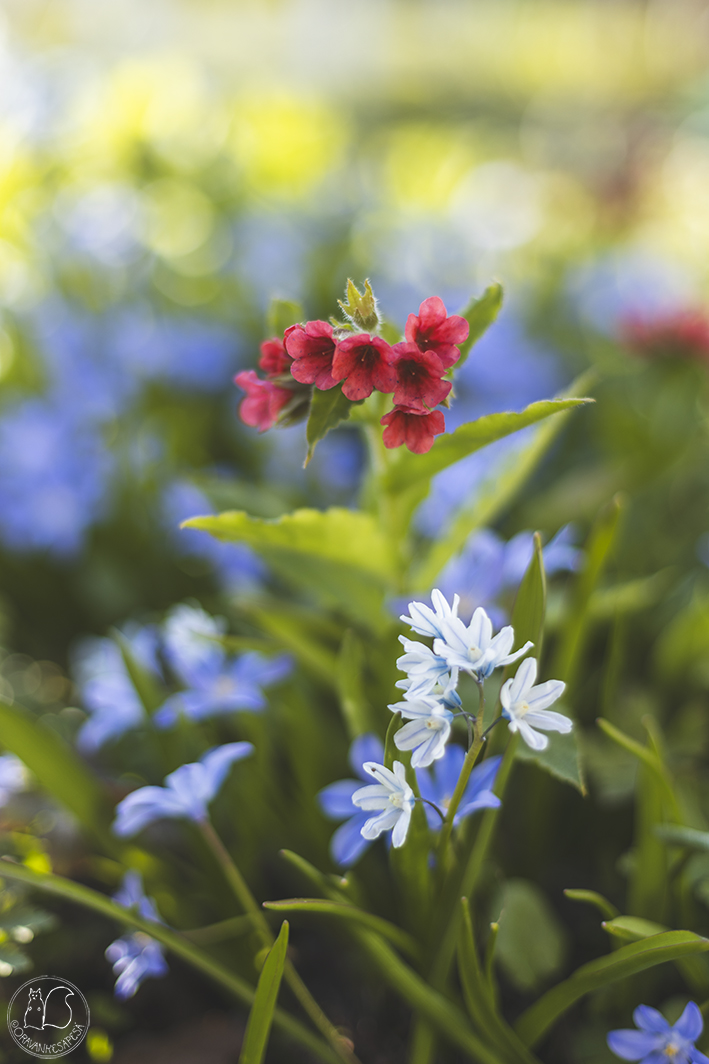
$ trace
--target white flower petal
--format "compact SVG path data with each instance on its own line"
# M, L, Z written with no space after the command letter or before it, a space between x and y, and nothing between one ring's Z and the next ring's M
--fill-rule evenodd
M376 839L381 833L394 827L397 823L401 814L401 810L394 808L389 808L381 813L376 817L371 818L365 822L361 830L362 836L369 840Z
M547 731L555 731L564 734L571 733L573 726L571 719L557 712L546 710L535 710L529 712L525 715L524 719L530 726Z
M532 687L536 679L537 671L537 660L532 657L522 661L512 682L509 692L509 700L510 704L521 701L526 701L526 694Z
M532 710L543 710L547 708L560 698L564 691L566 686L563 681L555 680L549 680L531 689L527 694L525 700Z
M546 749L549 741L547 736L533 730L524 718L517 720L517 727L525 743L531 748L538 751Z
M535 645L532 641L527 641L520 649L504 657L497 660L497 666L505 666L514 662L524 655L530 649Z
M399 811L399 817L394 827L392 834L392 844L394 848L400 848L405 842L408 831L411 818L411 807L406 807Z

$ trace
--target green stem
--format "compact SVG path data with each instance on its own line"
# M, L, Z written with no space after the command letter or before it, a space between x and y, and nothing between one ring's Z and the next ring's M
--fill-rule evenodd
M447 853L454 820L456 814L463 796L476 760L484 741L483 725L485 704L483 683L478 683L479 701L478 715L475 721L473 741L469 748L458 780L449 804L445 820L442 828L439 846L439 852L443 857Z
M36 872L4 857L0 862L0 874L1 878L23 882L29 886L91 909L133 930L138 930L161 943L174 954L208 976L248 1007L253 1005L255 994L253 987L174 931L161 924L145 920L133 910L124 908L98 892L60 876ZM326 1064L340 1064L342 1057L301 1023L280 1009L275 1009L274 1024L283 1032L308 1049Z
M266 948L272 948L275 939L263 912L219 836L208 820L201 820L199 826L203 837L222 869L224 874L240 904L253 921L254 927ZM332 1024L314 999L296 971L291 961L286 959L284 974L287 982L300 1004L315 1026L327 1040L341 1059L349 1064L360 1064L347 1043Z

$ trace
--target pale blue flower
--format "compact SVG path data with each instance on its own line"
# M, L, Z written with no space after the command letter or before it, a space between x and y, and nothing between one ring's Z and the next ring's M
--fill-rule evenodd
M502 715L510 721L509 730L513 732L519 732L527 745L536 750L544 750L548 745L548 738L533 729L558 732L565 734L572 730L573 724L569 718L557 712L549 711L548 707L558 700L565 690L565 683L558 680L550 680L536 686L537 662L535 658L528 658L522 662L514 678L507 680L503 685L500 692L500 699L502 706Z
M442 758L437 760L430 771L417 771L417 781L421 797L439 807L442 812L446 812L460 775L466 755L462 747L452 743L446 749ZM498 808L501 804L500 799L492 791L501 762L501 755L486 759L473 769L454 820L455 827L466 817L479 810L487 808ZM441 826L441 819L430 806L424 805L429 827L437 831Z
M635 1061L648 1064L709 1064L709 1058L693 1046L703 1031L703 1019L699 1007L693 1002L689 1002L679 1019L673 1026L655 1009L642 1005L634 1010L633 1019L639 1030L623 1029L610 1032L607 1037L608 1046L614 1054L624 1060Z
M412 750L411 764L414 769L427 767L443 756L450 733L454 714L451 710L451 704L460 709L460 699L456 692L452 691L438 697L434 694L413 696L407 692L404 700L387 706L392 712L399 713L409 721L394 734L395 746L401 751Z
M223 660L220 656L212 655L199 662L181 665L180 670L181 677L188 685L187 689L171 695L152 717L157 727L170 727L178 721L181 713L193 720L202 720L212 716L242 710L261 711L267 704L262 688L275 683L287 676L292 668L292 659L285 654L268 660L257 652L248 652L233 660Z
M74 672L82 706L90 715L79 731L77 741L79 748L86 753L93 753L107 742L120 738L126 731L138 727L146 721L145 710L129 676L119 647L112 639L104 638L87 639L80 645L75 657Z
M362 837L362 829L370 815L355 808L352 799L354 794L361 786L361 780L368 781L363 766L368 761L382 762L384 755L384 749L381 740L373 734L366 734L356 738L351 744L348 757L349 764L360 780L348 779L333 782L318 793L318 801L324 814L332 819L345 821L333 834L330 844L330 853L335 863L344 868L351 867L371 845L371 840Z
M396 848L403 846L407 835L415 800L413 792L406 780L405 767L400 761L393 762L393 771L387 769L384 765L369 761L364 763L363 769L376 780L376 784L360 788L352 795L352 800L355 805L367 812L376 811L378 815L368 818L360 830L364 838L370 840L376 839L383 831L392 831L392 845Z
M162 978L169 970L165 960L163 946L144 932L132 932L121 937L110 944L104 954L113 967L114 974L118 977L114 989L115 996L122 1000L133 996L146 978ZM153 899L144 894L141 873L130 869L125 875L120 890L112 897L118 904L128 909L133 909L146 920L162 923Z
M25 789L28 781L28 772L23 762L13 754L7 753L0 756L0 806L5 805L13 795Z
M434 588L431 594L433 609L421 602L413 601L409 603L409 615L402 615L400 619L407 624L418 634L431 638L444 637L443 624L458 616L459 595L454 595L452 608L440 590Z
M410 640L403 636L398 637L404 648L405 654L398 658L396 664L400 670L407 673L409 681L407 689L411 697L429 693L437 685L444 688L450 683L451 669L446 659L432 651L428 646L419 642Z
M172 608L167 615L163 627L163 634L165 655L172 668L181 679L188 683L191 670L216 661L221 662L226 655L220 640L227 630L227 621L221 617L213 617L197 605L183 603Z
M113 831L120 836L134 835L153 822L165 818L181 818L199 821L207 818L209 804L215 797L224 782L233 763L250 755L255 748L249 742L237 742L210 749L198 762L183 765L168 776L165 781L165 786L148 786L136 789L117 805Z
M479 682L489 677L496 668L507 665L519 659L534 645L529 641L513 653L514 631L511 626L505 626L494 638L492 622L484 609L479 606L474 612L470 625L466 626L458 617L451 617L442 623L443 636L434 640L434 651L437 656L444 659L451 668L459 668L471 674Z

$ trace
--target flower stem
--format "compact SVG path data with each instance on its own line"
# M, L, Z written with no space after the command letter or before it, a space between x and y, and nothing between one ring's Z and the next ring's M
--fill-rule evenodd
M202 835L221 868L241 906L251 918L255 929L259 935L265 947L271 949L275 940L270 927L262 910L210 821L205 819L197 822ZM312 996L296 971L290 960L286 959L284 974L287 982L304 1010L315 1026L327 1040L341 1059L349 1064L359 1064L358 1060L351 1049L348 1042L331 1023Z
M473 736L459 777L449 804L445 820L442 828L439 846L441 855L446 853L450 840L454 819L461 801L476 759L484 741L483 725L485 704L483 682L478 682L479 704L478 713L473 726Z

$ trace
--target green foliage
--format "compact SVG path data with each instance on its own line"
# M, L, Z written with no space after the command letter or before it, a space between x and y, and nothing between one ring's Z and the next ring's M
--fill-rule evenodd
M342 389L340 385L325 391L315 389L311 400L306 428L306 437L308 448L304 465L307 466L313 456L317 443L326 436L328 432L350 417L354 403L342 394Z
M37 721L18 704L9 705L0 701L0 742L24 762L47 792L70 812L91 835L105 852L114 853L121 849L109 830L113 814L106 795L97 780L69 746L41 720Z
M549 903L540 889L531 882L520 879L508 879L497 907L500 912L495 958L512 984L522 991L528 992L536 989L558 972L563 964L567 947L565 934Z
M304 321L305 315L302 306L299 302L273 298L269 306L266 323L269 336L281 338L287 328L296 323Z
M239 1058L239 1064L262 1064L265 1055L286 960L289 932L288 922L284 921L278 936L264 963L258 982L244 1037L244 1041Z
M501 308L503 299L503 289L499 283L494 283L488 286L480 298L473 298L460 314L469 322L469 334L467 340L460 345L460 358L456 364L456 369L460 369L467 359L472 347L495 321Z
M515 1026L516 1031L525 1043L532 1047L538 1043L553 1024L577 1001L586 994L624 978L660 964L709 950L709 940L688 931L669 931L620 948L613 953L582 966L567 980L554 987L523 1013Z
M350 920L369 928L396 946L400 951L415 959L420 959L420 949L414 938L395 925L353 905L329 900L306 898L294 898L263 903L264 908L278 912L291 912L310 913L330 915L346 921Z

